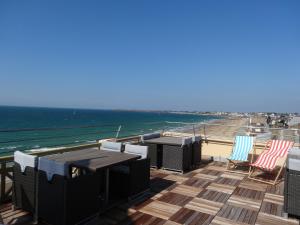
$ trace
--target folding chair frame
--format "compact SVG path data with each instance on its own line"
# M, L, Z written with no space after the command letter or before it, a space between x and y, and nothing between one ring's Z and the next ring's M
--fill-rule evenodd
M259 167L255 167L250 165L248 179L257 181L263 183L269 184L271 185L275 185L279 183L281 181L278 181L279 178L286 164L287 156L283 156L285 157L281 157L284 159L282 165L281 165L277 175L276 176L274 181L269 181L256 178L254 177L256 176L251 176L256 172L254 171L259 170L265 172L270 172L274 171L274 169L271 171L264 170L264 169ZM265 146L263 152L260 154L262 154L267 151L268 151L267 146L271 141L268 141ZM253 162L253 158L252 156L251 163L252 164ZM293 147L294 143L293 145L290 147Z

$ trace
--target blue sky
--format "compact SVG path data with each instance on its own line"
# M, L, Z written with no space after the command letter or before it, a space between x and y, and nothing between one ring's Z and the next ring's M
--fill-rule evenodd
M18 105L83 108L107 108L181 110L257 111L300 112L300 0L274 1L268 0L247 1L233 0L181 1L176 0L126 1L10 1L0 1L0 105Z

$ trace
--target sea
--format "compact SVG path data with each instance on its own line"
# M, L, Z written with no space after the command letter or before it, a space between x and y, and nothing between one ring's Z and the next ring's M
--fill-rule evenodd
M28 107L22 107L0 106L0 156L11 155L15 150L26 151L41 151L59 147L73 146L88 143L95 143L96 140L115 137L123 137L161 131L175 130L189 128L194 124L220 119L220 117L215 116L184 114L168 112L124 111L126 110L103 110L81 109L46 108Z

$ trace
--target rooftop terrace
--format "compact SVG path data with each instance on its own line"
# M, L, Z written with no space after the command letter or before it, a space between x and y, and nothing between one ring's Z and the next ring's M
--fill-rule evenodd
M172 225L185 224L192 225L209 224L218 225L233 224L237 225L256 224L264 225L299 224L299 220L290 218L286 220L283 216L283 182L275 186L268 185L248 180L245 175L230 173L225 171L225 164L217 162L207 162L197 169L185 174L181 174L163 170L151 170L151 189L143 195L131 201L123 203L87 223L90 225L108 225L115 224L128 225L132 224L137 225ZM29 214L20 210L12 211L10 203L1 206L0 213L0 222L6 224L31 224L32 218Z

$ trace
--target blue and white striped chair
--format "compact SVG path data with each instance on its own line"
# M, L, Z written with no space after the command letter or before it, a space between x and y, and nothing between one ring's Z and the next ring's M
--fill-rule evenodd
M255 143L254 145L255 139L256 138L249 136L236 136L235 139L230 157L228 159L227 170L232 171L230 172L235 172L242 173L238 171L234 171L230 170L232 167L235 168L240 164L243 163L241 164L249 163L248 156L250 152L254 149ZM253 158L253 153L252 156Z

